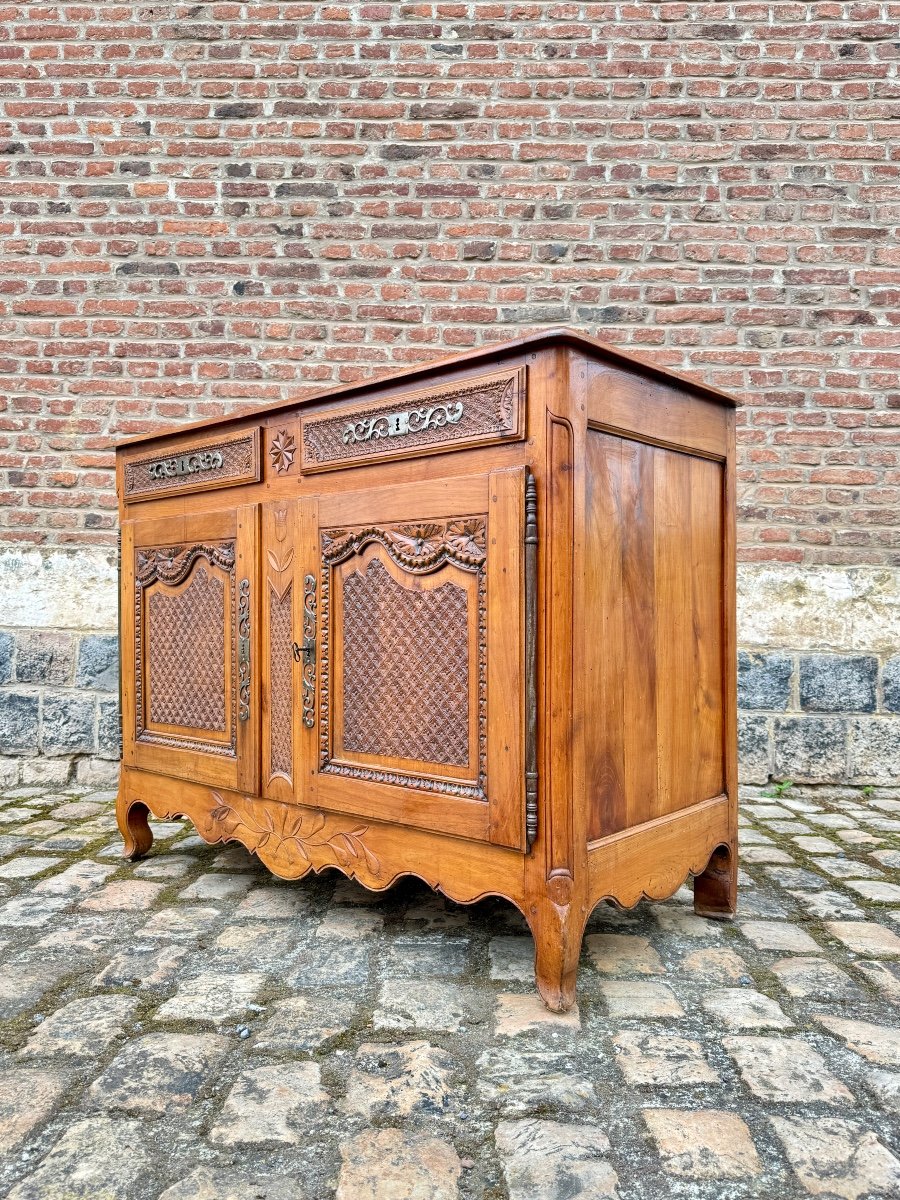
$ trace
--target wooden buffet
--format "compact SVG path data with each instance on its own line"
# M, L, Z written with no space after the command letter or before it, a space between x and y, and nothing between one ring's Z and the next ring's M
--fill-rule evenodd
M557 329L287 404L129 441L116 452L121 531L122 765L117 815L128 858L145 854L153 841L147 818L186 815L206 841L240 841L280 877L295 878L333 866L378 891L411 873L460 903L501 895L522 910L535 938L537 988L552 1010L571 1007L584 925L597 902L666 898L692 875L696 912L718 918L734 912L736 878L736 750L734 540L734 409L729 398L573 332Z

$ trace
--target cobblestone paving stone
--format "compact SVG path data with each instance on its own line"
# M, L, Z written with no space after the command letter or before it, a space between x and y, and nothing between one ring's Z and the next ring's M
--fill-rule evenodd
M667 903L622 913L604 904L591 917L584 946L577 1009L563 1018L546 1013L533 992L530 937L521 916L498 900L463 909L409 880L378 896L331 872L295 883L276 881L241 847L206 846L186 823L157 823L154 853L141 864L123 863L109 793L46 794L32 787L0 797L0 1194L14 1200L571 1200L723 1200L747 1198L869 1200L900 1196L900 799L889 795L747 794L742 807L742 888L738 920L719 924L694 917L687 887Z

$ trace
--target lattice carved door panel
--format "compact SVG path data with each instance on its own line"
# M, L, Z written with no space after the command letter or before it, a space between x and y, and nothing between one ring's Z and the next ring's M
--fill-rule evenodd
M123 756L131 765L173 774L189 771L194 778L224 786L249 786L255 779L255 725L258 720L253 662L256 592L256 508L251 506L227 512L127 523L123 528L123 646L134 645L133 661L123 662Z
M510 472L301 502L304 557L316 565L315 725L303 742L319 805L517 846L521 843L522 747L522 518L523 472Z

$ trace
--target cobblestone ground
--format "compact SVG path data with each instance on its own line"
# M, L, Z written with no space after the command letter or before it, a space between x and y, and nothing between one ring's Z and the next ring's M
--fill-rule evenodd
M530 937L515 910L497 901L462 909L409 880L378 897L332 873L292 884L277 882L241 847L208 847L183 823L157 824L154 855L138 865L122 863L109 793L50 795L28 788L3 797L0 809L0 1193L14 1200L277 1200L336 1197L340 1200L536 1200L761 1197L900 1197L900 1162L895 1155L900 1103L900 801L746 797L743 818L741 911L733 925L696 919L685 888L670 902L622 913L603 905L591 918L582 961L579 1012L556 1018L541 1008L532 986Z

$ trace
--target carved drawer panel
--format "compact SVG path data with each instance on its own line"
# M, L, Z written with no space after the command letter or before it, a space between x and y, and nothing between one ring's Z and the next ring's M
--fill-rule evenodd
M204 441L173 451L157 451L152 454L141 453L125 460L123 468L123 487L125 500L129 502L154 499L159 497L257 482L260 476L259 429L253 429Z
M407 457L524 437L526 367L492 373L453 384L445 383L390 399L301 418L301 469L305 472L328 470L398 457Z

